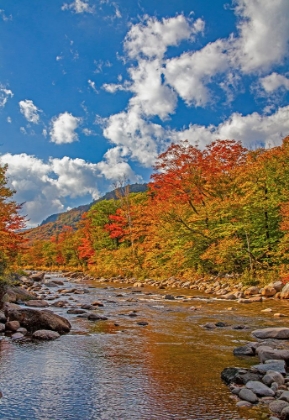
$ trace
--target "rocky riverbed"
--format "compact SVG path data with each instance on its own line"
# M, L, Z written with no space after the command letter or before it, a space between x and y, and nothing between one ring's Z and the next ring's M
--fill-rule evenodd
M192 334L190 349L186 343L187 339L184 335L176 352L177 361L180 354L185 360L184 350L194 358L206 360L206 364L213 363L208 372L198 366L200 360L194 366L192 374L205 384L214 369L221 385L220 375L222 371L230 373L229 378L223 373L223 380L228 384L233 399L228 409L228 413L223 410L221 415L213 414L216 408L211 405L206 395L202 397L208 407L203 411L197 406L193 411L189 409L178 418L219 418L230 419L285 418L281 411L287 407L286 393L288 380L287 373L287 339L253 337L254 341L248 341L252 332L264 327L279 328L286 326L286 317L289 313L286 300L266 296L259 290L255 290L262 299L251 301L252 305L243 305L241 299L252 299L252 289L248 288L240 290L245 296L234 299L227 299L222 295L207 293L208 285L179 283L178 287L160 282L148 285L133 279L92 279L80 273L69 273L64 276L57 273L35 273L30 276L22 277L20 287L9 291L5 298L6 302L1 316L2 331L1 335L3 346L10 341L22 347L30 344L52 339L48 345L65 339L66 334L80 336L97 333L116 334L127 334L131 332L137 343L138 337L146 336L148 341L155 328L162 330L168 319L175 320L180 330L185 315L186 335ZM223 358L224 345L232 347L237 340L242 345L236 348L232 357L226 356L231 367L227 369L224 359L219 365L218 360ZM214 278L214 292L229 290L227 285ZM274 370L268 363L268 356L272 360L278 359L278 369ZM271 395L263 395L258 390L262 385L270 390ZM194 383L188 393L193 391L196 395L199 384ZM236 405L236 410L241 410L239 418L232 405ZM187 386L183 381L179 386L185 390ZM144 415L138 418L154 418L152 412L149 417ZM208 349L204 350L203 345L209 341ZM167 366L175 366L172 358ZM263 366L268 367L269 380ZM158 348L159 344L155 343L152 348ZM198 285L198 290L192 288ZM162 360L157 363L162 366ZM218 406L218 400L213 403Z

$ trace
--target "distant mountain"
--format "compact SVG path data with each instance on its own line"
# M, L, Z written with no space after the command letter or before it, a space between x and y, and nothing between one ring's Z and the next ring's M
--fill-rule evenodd
M104 200L117 199L117 192L120 188L117 188L105 194L105 195L89 204L77 207L65 212L51 215L44 220L42 222L38 227L26 230L24 236L31 242L35 240L46 240L62 230L64 226L71 226L72 228L76 228L77 224L80 220L82 215L86 212L95 204L99 202ZM129 189L130 193L134 193L145 192L148 188L147 184L138 184L137 183L129 185Z

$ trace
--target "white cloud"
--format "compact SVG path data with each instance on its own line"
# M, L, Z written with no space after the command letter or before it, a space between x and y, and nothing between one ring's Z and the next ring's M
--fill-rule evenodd
M95 93L99 93L95 85L95 82L89 79L88 82L88 83L91 88Z
M289 29L288 20L289 22L289 4L288 0L238 0L235 12L240 20L238 27L239 31L239 36L235 41L235 47L233 53L234 59L240 66L244 73L248 73L267 70L271 68L271 66L281 62L288 53Z
M52 213L64 211L66 205L64 200L69 197L74 198L90 195L92 199L97 199L99 195L97 184L102 177L115 181L123 177L128 177L133 180L137 179L130 167L122 158L120 150L111 149L105 156L104 161L100 163L91 163L87 162L82 159L73 159L66 156L60 159L55 158L51 158L46 162L34 156L28 155L24 153L13 155L9 153L5 154L0 157L1 164L8 164L8 168L7 173L9 182L9 186L17 191L15 197L18 202L25 202L23 212L28 215L31 225L36 225Z
M198 125L190 125L189 128L179 132L172 131L170 136L172 141L187 140L202 147L217 139L231 139L240 140L247 148L253 148L263 146L270 147L279 145L284 137L288 135L289 131L289 105L279 109L274 113L270 115L262 115L256 112L244 116L239 113L234 113L225 121L217 126L211 125L207 127Z
M144 56L151 59L157 57L162 58L168 46L176 46L183 40L188 39L192 40L195 34L204 30L204 21L200 19L192 22L183 15L179 15L175 17L166 19L164 18L160 21L153 17L146 16L143 22L132 26L125 39L124 47L129 57L134 58Z
M81 131L87 136L95 136L96 134L94 131L87 128L85 128Z
M7 118L7 122L11 124L12 123L12 119L9 115Z
M64 112L57 117L54 117L51 122L52 127L50 133L51 138L51 142L58 144L71 143L78 140L78 136L75 131L81 123L82 119L74 116L68 112Z
M13 92L9 89L8 89L4 86L0 84L0 107L4 107L6 104L10 96L11 99L14 95Z
M271 93L275 91L280 88L284 88L289 91L289 79L282 75L275 72L273 72L273 73L267 76L260 79L260 83L262 87L267 93Z
M171 85L186 102L188 105L193 104L196 106L205 106L210 99L210 93L207 86L215 75L219 73L224 73L229 67L229 59L227 53L227 45L223 40L219 40L208 44L201 50L194 52L184 53L179 57L173 58L167 61L166 68L164 72L167 83Z
M27 121L37 124L39 123L39 112L42 112L34 105L32 100L25 100L19 102L20 110L21 113L23 114Z
M11 21L12 19L12 15L7 16L5 13L6 12L2 9L0 9L0 16L4 22Z
M94 13L94 7L89 5L89 2L86 0L75 0L75 1L69 4L65 3L62 7L61 9L64 10L72 10L73 12L78 14L83 13Z

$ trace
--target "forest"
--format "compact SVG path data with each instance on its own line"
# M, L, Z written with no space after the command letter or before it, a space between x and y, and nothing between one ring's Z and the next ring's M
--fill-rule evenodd
M19 214L20 207L10 199L13 193L6 185L6 167L1 167L1 205L0 224L1 234L0 255L2 272L9 266L26 268L59 269L80 269L97 276L127 276L140 278L166 278L172 276L183 278L230 274L237 275L248 282L258 277L268 282L277 276L286 282L289 276L289 137L286 137L280 146L267 149L248 150L239 142L231 140L217 140L201 150L185 141L171 145L157 159L147 192L130 193L127 185L119 182L116 199L97 202L82 217L76 228L69 226L64 226L49 238L34 237L32 242L22 230L25 220Z

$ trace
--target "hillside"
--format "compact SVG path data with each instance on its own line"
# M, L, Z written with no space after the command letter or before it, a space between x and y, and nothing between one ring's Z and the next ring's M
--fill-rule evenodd
M24 235L30 243L36 240L47 240L52 236L58 233L62 230L64 226L69 226L76 230L77 223L80 221L82 215L86 212L95 204L99 202L104 200L117 199L117 190L119 189L114 189L103 196L87 205L83 205L62 213L54 214L45 219L38 227L30 229L25 231ZM138 183L129 185L129 192L134 193L143 192L147 190L147 184L136 184Z

